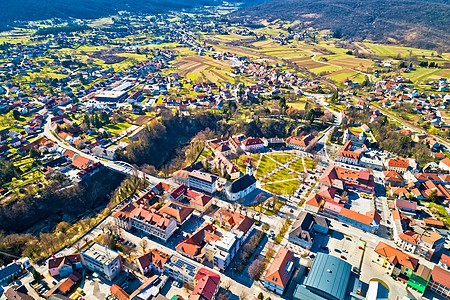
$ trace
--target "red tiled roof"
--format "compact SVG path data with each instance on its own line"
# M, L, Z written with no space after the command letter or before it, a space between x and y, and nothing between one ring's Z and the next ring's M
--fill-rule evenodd
M450 256L447 255L443 253L441 256L440 261L442 263L448 266L450 266Z
M137 260L143 269L147 268L151 265L153 265L160 269L162 269L166 261L170 256L170 255L161 251L157 249L151 249L150 251L138 257L137 256Z
M220 283L220 275L204 268L200 268L194 279L197 281L191 296L189 298L190 300L197 299L204 299L211 300L214 296L217 289Z
M170 216L175 219L178 223L182 223L192 214L193 210L193 208L182 205L173 201L170 201L164 205L159 211L161 213L166 214Z

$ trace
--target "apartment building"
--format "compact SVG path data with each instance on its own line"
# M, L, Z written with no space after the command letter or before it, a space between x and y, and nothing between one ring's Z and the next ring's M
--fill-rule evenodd
M82 265L94 272L98 272L105 276L108 280L112 281L123 269L121 258L119 253L104 246L96 242L90 244L87 248L80 251Z

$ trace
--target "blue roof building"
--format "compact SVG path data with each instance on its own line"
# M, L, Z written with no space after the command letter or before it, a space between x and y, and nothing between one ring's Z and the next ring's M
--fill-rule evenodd
M299 300L309 299L310 300L343 300L353 298L349 295L357 289L358 280L355 276L351 276L351 265L347 262L337 257L322 253L318 253L314 261L310 271L303 283L298 285L294 294L294 299Z

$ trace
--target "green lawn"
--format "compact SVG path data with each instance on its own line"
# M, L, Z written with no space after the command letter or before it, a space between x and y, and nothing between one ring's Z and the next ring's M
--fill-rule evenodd
M293 108L296 109L300 110L304 110L306 105L306 101L300 100L301 101L288 102L287 104L288 106Z
M293 163L289 165L289 168L294 170L300 173L304 172L304 168L302 159L300 159L298 160Z
M267 156L268 156L275 160L281 164L287 163L289 161L296 157L296 155L292 154L267 154Z
M300 181L296 179L292 179L294 180L277 183L275 183L263 184L263 188L264 188L272 193L280 195L287 194L293 194L300 184Z
M430 210L434 210L435 209L437 211L436 216L439 219L443 221L448 226L450 226L450 216L442 205L430 202L429 204Z
M103 126L103 128L109 131L114 134L117 134L130 127L132 125L126 122L122 122L120 123L114 124L110 124Z
M267 178L263 181L265 183L279 181L284 180L297 178L298 174L294 172L286 169L283 169L279 171L271 176Z
M311 170L315 168L316 167L318 163L313 160L309 158L305 158L305 164L307 169L311 169Z
M245 174L246 170L246 167L248 163L248 160L251 159L253 167L255 168L258 163L259 159L259 154L245 155L246 154L242 155L237 159L233 161L240 171Z
M256 177L259 178L267 174L271 171L277 168L277 163L272 160L264 155L261 159L256 173Z

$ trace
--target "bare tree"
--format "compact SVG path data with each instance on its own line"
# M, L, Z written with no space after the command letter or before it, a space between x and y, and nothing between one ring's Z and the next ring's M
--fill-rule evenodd
M148 246L148 242L146 238L142 238L140 241L139 246L141 247L142 253L146 253Z
M257 259L258 260L254 260L252 264L248 267L248 273L251 279L255 280L259 280L259 279L262 275L265 268L265 265L261 260Z

